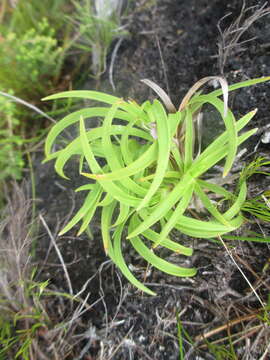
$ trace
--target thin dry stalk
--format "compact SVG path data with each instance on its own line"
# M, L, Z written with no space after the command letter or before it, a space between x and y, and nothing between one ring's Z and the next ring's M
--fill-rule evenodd
M239 256L236 254L234 254L234 255L238 261L242 263L253 275L257 280L256 283L256 285L254 285L254 288L261 286L259 285L262 284L268 289L269 293L270 291L270 286L262 279L263 275L261 276L257 275L257 274L248 263Z
M83 329L80 319L83 314L96 304L87 304L90 293L82 300L81 296L91 279L83 287L74 298L53 288L53 286L43 288L41 283L40 289L46 296L39 296L29 290L33 285L38 287L39 282L34 282L33 277L35 267L31 259L31 248L33 241L33 225L28 221L31 217L31 202L28 198L23 188L14 183L12 197L7 197L8 205L1 215L0 230L0 301L0 309L1 317L11 325L11 330L18 334L17 329L30 333L33 329L34 321L31 316L39 313L40 317L37 321L42 322L42 326L31 335L29 349L29 360L41 359L64 360L67 356L75 354L84 338L81 334L77 335ZM50 231L43 217L39 216L49 235L58 253L64 272L67 272L65 263ZM13 347L9 355L14 356L23 344L23 336ZM13 330L13 325L17 315L23 316ZM67 300L74 306L67 315ZM70 280L67 276L71 294L73 293ZM49 317L54 309L53 318ZM24 319L23 314L28 315Z
M222 30L221 25L223 20L232 14L230 13L224 16L219 22L217 27L220 35L218 43L218 65L221 75L224 75L224 70L228 60L228 58L232 57L237 52L243 52L245 49L243 45L255 39L254 37L244 41L241 41L243 34L251 27L254 22L267 15L270 14L270 7L265 7L267 6L267 2L262 5L261 7L257 6L247 7L244 0L240 14L228 27Z
M236 319L228 321L229 322L209 331L206 333L202 335L197 336L196 339L196 343L197 341L199 342L204 340L223 331L226 331L227 329L232 327L236 325L245 321L248 321L256 319L258 315L262 310L261 308L254 313L239 317Z
M42 223L47 232L50 239L56 251L58 257L60 261L66 278L70 294L73 295L73 290L70 278L65 264L64 260L55 240L45 220L41 214L39 216Z
M113 78L113 72L114 66L118 51L124 39L122 36L117 42L114 48L111 56L111 60L109 70L109 80L113 90L115 92L116 89L115 86Z
M228 254L233 262L236 266L239 271L252 290L254 294L264 309L265 306L265 302L264 304L257 292L244 273L235 260L231 252L228 248L226 244L223 239L222 239L220 235L218 238L222 243Z
M45 113L37 107L22 99L7 93L0 91L0 95L1 95L10 99L10 100L23 105L27 107L41 115L49 120L54 123L56 123L56 120L55 120L51 117Z
M11 304L18 310L19 308L17 304L29 305L25 297L23 287L19 285L25 279L29 279L31 276L29 264L30 262L31 238L29 229L30 227L28 214L31 208L31 203L26 198L22 189L14 182L12 197L8 197L7 200L8 204L2 215L2 219L0 227L0 293L4 295ZM15 284L12 289L11 289L10 284Z

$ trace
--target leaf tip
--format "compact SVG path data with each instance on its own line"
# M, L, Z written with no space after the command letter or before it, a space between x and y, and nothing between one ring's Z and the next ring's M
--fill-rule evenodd
M80 176L81 175L91 179L95 179L97 177L93 174L82 172L80 172Z
M41 98L41 101L45 101L52 100L52 96L54 95L51 95Z
M64 174L65 173L60 173L58 172L59 175L66 180L70 180L71 179Z
M228 175L229 171L227 170L225 171L224 169L222 176L224 178Z
M255 108L255 109L251 111L253 117L257 112L258 110L258 108Z

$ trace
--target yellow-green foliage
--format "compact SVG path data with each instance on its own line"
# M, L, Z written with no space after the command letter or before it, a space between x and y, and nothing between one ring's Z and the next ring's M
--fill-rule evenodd
M58 77L60 71L62 60L62 48L58 46L57 40L55 36L55 31L50 27L47 19L43 18L38 24L36 28L32 28L21 34L14 32L8 32L2 36L0 50L0 84L2 91L13 90L16 96L31 100L39 98L45 91L49 91Z
M17 179L21 179L21 172L24 165L21 149L23 143L23 139L18 135L16 130L20 123L17 117L18 115L15 103L8 100L4 97L0 95L0 160L0 181L10 177ZM11 91L9 93L13 94Z
M125 238L147 262L163 272L176 276L194 276L197 269L178 266L163 259L155 250L158 246L162 246L174 252L188 256L192 255L192 249L180 244L170 237L172 230L197 238L212 238L228 233L240 227L244 220L241 210L247 195L247 188L245 178L241 183L236 194L230 192L223 186L204 180L205 174L224 159L223 184L235 160L238 146L255 133L257 129L241 132L257 112L252 111L237 120L228 106L226 99L229 91L269 80L269 78L254 79L229 86L222 81L222 90L214 91L206 95L193 93L210 78L203 78L190 89L177 110L162 89L152 86L164 101L166 108L157 99L151 104L148 100L140 106L134 101L127 101L107 94L94 91L72 91L53 95L46 99L73 98L80 98L102 102L105 106L85 108L68 115L54 126L48 135L45 147L46 160L56 159L55 168L59 175L66 178L64 167L68 160L75 155L80 157L79 174L91 179L90 183L79 188L87 193L82 207L61 232L65 233L81 220L80 233L86 230L97 209L101 209L101 229L105 251L128 279L132 283L140 289L149 293L154 294L134 277L124 260L121 248L122 242ZM194 145L200 137L196 129L198 113L205 104L212 106L218 112L224 123L225 129L205 150L196 154ZM80 126L80 135L65 147L53 152L52 147L63 130L76 123ZM194 198L200 201L202 209L208 216L200 219L187 209L194 204ZM101 118L101 126L91 130L87 130L84 119ZM224 102L219 98L223 94Z

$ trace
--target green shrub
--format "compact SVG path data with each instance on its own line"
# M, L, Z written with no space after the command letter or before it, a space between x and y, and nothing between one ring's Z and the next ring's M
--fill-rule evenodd
M40 21L44 18L48 19L51 28L55 29L56 32L60 31L62 35L65 33L65 28L68 27L68 23L65 20L63 13L67 13L72 10L71 1L63 0L48 0L44 1L28 0L17 0L19 1L14 1L14 5L3 14L5 15L3 21L10 31L20 35L32 28L36 29L39 25Z
M84 291L83 287L76 296L71 286L68 285L69 293L58 291L54 285L47 280L47 274L42 272L42 264L37 264L34 254L39 230L39 222L33 215L33 204L27 195L28 191L14 182L10 190L11 195L6 195L7 205L0 210L0 244L1 248L0 255L0 360L17 359L26 360L49 359L53 360L60 359L75 359L80 352L85 338L80 319L83 312L90 307L87 301L89 294L82 300ZM40 216L41 222L47 232L53 237L44 219ZM69 284L70 284L67 270L66 275ZM65 272L65 263L62 264ZM58 249L55 242L54 247Z
M50 96L44 100L64 98L81 98L106 103L105 107L94 107L82 109L68 115L53 127L47 137L45 148L46 160L56 159L55 168L58 174L65 178L64 166L74 154L80 157L79 174L92 180L88 184L82 186L75 191L85 191L87 195L81 208L61 232L62 235L82 220L79 234L86 230L98 208L101 208L101 229L105 251L131 283L149 294L154 294L133 276L123 258L121 244L124 239L149 263L163 272L176 276L195 276L196 269L183 267L170 263L158 255L157 248L162 246L176 253L188 256L192 255L192 250L171 239L170 236L172 229L195 238L214 238L240 228L244 221L241 208L245 202L247 194L246 180L242 178L236 192L231 192L226 189L226 177L232 166L237 153L237 147L255 133L256 129L240 133L253 117L256 111L251 111L236 121L233 113L227 106L228 91L270 80L270 78L262 78L235 84L228 87L225 81L217 77L223 88L204 95L196 92L206 81L216 80L215 76L200 80L190 89L177 110L163 90L149 80L144 81L155 90L163 100L165 107L157 100L139 105L134 101L127 101L104 93L92 91L75 91L65 92ZM196 129L199 122L201 109L206 104L212 106L219 114L225 125L225 131L200 152L200 134ZM65 147L53 152L52 147L63 130L78 122L80 127L80 134ZM224 159L222 186L205 180L205 175ZM86 130L85 119L102 118L101 126L90 130ZM219 98L223 94L223 101Z
M82 2L74 1L73 2L75 9L74 14L70 17L70 21L74 23L74 27L77 33L76 40L73 45L76 48L82 50L81 61L83 62L84 56L88 63L89 52L91 54L92 62L91 66L92 74L98 79L102 73L106 70L106 58L113 41L127 34L121 26L120 7L121 1L98 1L94 2L89 0L83 0Z
M20 123L18 117L18 112L16 106L16 104L8 100L4 97L0 95L0 149L1 147L0 156L0 181L8 178L12 178L17 180L21 179L22 171L24 164L21 148L24 141L22 137L18 135L16 130Z
M32 28L21 34L13 32L8 32L4 34L1 40L0 55L0 86L3 91L8 91L11 89L17 96L30 100L36 99L54 87L54 84L59 77L63 58L63 49L59 46L56 38L54 29L50 27L47 19L43 18L38 24L36 29Z

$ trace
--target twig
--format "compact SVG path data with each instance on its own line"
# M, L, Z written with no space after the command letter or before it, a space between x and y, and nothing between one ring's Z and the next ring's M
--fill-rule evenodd
M41 214L40 213L39 217L42 223L48 234L53 245L54 246L59 259L62 265L66 278L69 289L69 292L72 296L73 294L73 290L70 278L65 264L64 260L60 251L52 234L45 220Z
M249 264L248 264L236 254L235 255L238 261L242 263L253 275L257 280L257 287L259 283L263 284L268 290L269 291L270 291L270 287L263 279L262 281L262 276L257 275L257 273L253 270Z
M4 92L0 91L0 95L4 96L11 99L12 100L25 106L33 110L46 118L54 123L56 123L56 120L55 120L51 117L45 113L37 107L17 97Z
M112 53L110 65L109 70L109 80L112 87L113 91L115 91L115 87L113 79L113 72L114 64L116 59L117 53L124 39L122 36L117 42L114 48Z
M256 311L256 313L245 315L236 319L230 321L226 324L220 326L216 328L211 330L205 334L197 336L195 340L199 342L212 336L236 325L241 322L245 321L249 321L255 319L260 311L262 311L262 309L260 309Z
M159 39L157 33L156 35L156 40L161 61L162 66L165 80L167 93L169 96L170 98L170 90L168 78L165 64L161 48Z
M269 343L265 351L262 356L261 356L259 360L266 360L267 358L267 354L269 353L270 349L270 343Z
M240 47L245 43L254 40L254 38L243 41L240 41L240 39L244 33L248 30L253 23L262 17L270 13L270 7L266 7L267 2L260 7L254 6L246 8L246 4L244 0L239 16L231 23L229 27L222 31L221 28L221 22L227 17L232 14L230 13L221 18L217 26L218 30L220 34L220 39L218 43L218 63L219 69L222 75L224 74L224 69L228 58L232 57L234 49L238 48L238 52L246 50ZM245 18L246 12L253 10L253 13Z
M264 309L265 305L262 301L258 294L254 288L251 283L246 276L235 260L227 246L221 237L222 236L218 236L219 239L222 243L233 262L248 284L253 291L258 300Z

